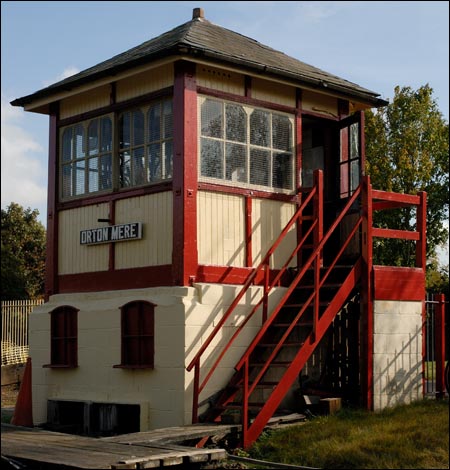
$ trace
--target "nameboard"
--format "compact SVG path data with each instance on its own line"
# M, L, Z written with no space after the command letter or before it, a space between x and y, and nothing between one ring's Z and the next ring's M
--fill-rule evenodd
M84 230L80 231L80 245L86 245L115 242L137 240L142 238L142 222L136 222L134 223L128 223Z

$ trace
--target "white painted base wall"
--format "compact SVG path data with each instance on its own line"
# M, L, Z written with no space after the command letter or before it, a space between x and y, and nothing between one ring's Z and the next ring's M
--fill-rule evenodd
M406 404L423 397L422 378L422 301L395 301L375 300L374 305L374 336L373 373L374 383L373 387L374 409L378 410L398 404Z
M47 303L36 308L30 316L30 354L32 358L32 392L34 425L39 425L47 422L47 399L68 400L141 405L140 431L192 423L192 395L194 371L186 372L186 367L236 296L241 287L212 284L197 284L193 287L167 287L79 294L62 294L52 296ZM157 305L155 309L155 366L153 370L132 370L113 368L121 359L120 307L133 300L149 301ZM42 367L50 362L50 312L63 304L78 308L78 367L74 369L55 369ZM221 365L200 397L200 402L225 386L234 371L234 366L261 325L261 317L258 312L246 327L244 336L238 340L224 357ZM261 288L251 287L236 309L229 323L219 335L202 361L202 375L206 374L215 357L222 349L238 324L242 321L245 315L260 298ZM278 288L270 297L269 307L273 307L286 289Z

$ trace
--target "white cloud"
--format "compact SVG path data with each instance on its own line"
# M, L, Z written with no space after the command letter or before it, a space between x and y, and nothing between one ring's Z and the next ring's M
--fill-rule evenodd
M80 71L77 67L73 66L69 66L64 69L62 73L61 73L56 77L54 79L46 80L43 83L45 87L49 86L71 76L76 74L80 72Z
M46 150L24 128L24 112L17 108L12 107L2 92L1 101L1 205L3 209L12 202L16 202L25 208L38 209L40 213L40 218L45 220L47 195L47 185Z

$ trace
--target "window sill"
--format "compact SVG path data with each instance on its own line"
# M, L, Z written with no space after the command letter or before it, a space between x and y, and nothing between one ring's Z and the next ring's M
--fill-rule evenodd
M152 365L134 365L120 364L116 364L118 365L113 365L113 368L126 369L154 369L154 366Z
M45 368L64 369L73 369L78 367L78 365L74 365L56 364L46 364L41 367Z

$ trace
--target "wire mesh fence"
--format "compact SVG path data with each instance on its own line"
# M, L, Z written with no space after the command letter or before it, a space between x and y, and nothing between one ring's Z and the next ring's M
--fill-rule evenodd
M34 307L41 305L44 301L41 299L37 300L27 300L1 301L2 330L1 343L1 365L8 365L25 363L29 355L28 328L28 318Z

